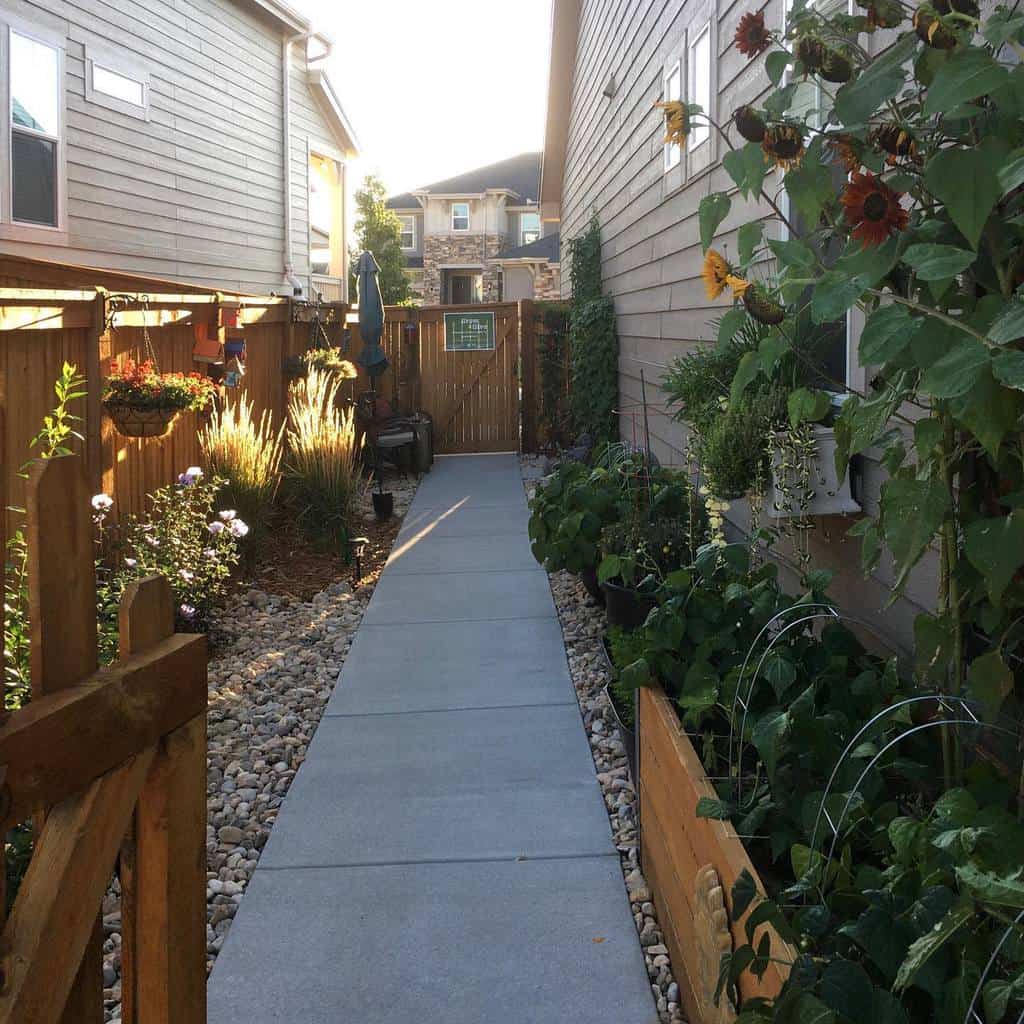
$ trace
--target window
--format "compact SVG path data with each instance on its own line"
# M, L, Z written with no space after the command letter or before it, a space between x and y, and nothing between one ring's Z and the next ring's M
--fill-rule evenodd
M468 231L470 227L470 206L468 202L453 202L451 205L451 227L453 231Z
M92 67L92 90L137 106L144 106L146 101L146 84L94 63Z
M409 215L404 215L398 217L400 224L400 245L403 250L415 250L416 246L416 220L415 216Z
M668 102L682 100L682 69L680 61L676 61L667 71L664 77L664 100ZM681 158L681 150L678 144L666 142L664 146L664 168L667 172L679 165Z
M344 169L342 163L332 155L327 155L310 147L308 171L308 201L310 261L311 273L343 280L346 275L344 237Z
M90 43L86 45L85 98L89 103L111 109L125 115L145 120L149 120L149 72L113 46L102 46L96 43Z
M692 103L700 106L706 115L713 116L711 107L712 63L710 22L698 32L689 48L689 66L690 74L689 93ZM710 137L710 128L705 117L699 116L694 118L688 144L691 151L696 149L708 141Z
M10 141L11 219L17 223L55 228L59 226L60 213L59 194L61 130L61 53L59 49L11 29L9 37Z
M520 244L525 245L536 241L541 237L540 218L539 213L523 213L520 217Z

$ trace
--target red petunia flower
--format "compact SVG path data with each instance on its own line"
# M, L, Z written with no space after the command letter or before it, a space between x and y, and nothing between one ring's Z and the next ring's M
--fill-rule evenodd
M763 10L755 13L749 12L743 15L738 24L734 37L734 42L738 50L749 58L754 58L767 49L771 43L771 36L766 28Z
M853 173L850 181L845 187L840 198L846 218L852 229L852 237L866 246L880 245L891 235L906 228L908 221L907 211L900 205L901 194L894 191L872 173Z

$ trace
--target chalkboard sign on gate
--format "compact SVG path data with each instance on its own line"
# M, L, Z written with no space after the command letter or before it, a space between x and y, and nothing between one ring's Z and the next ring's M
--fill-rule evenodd
M486 351L495 349L495 315L493 311L476 313L464 312L444 312L445 351Z

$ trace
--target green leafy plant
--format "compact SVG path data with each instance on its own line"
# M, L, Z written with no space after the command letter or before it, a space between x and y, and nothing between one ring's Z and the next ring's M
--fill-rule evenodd
M614 670L608 689L620 721L627 727L633 727L635 723L634 688L622 679L622 669L631 664L644 655L644 639L641 632L614 627L609 628L606 640Z
M559 303L544 303L537 306L536 346L540 381L540 396L539 425L542 429L544 441L549 447L561 447L569 441L569 382L568 378L570 317L568 307Z
M615 409L618 399L618 343L613 299L602 295L600 226L595 213L585 232L569 242L573 296L570 309L571 387L571 406L573 422L578 433L586 433L595 445L616 439L619 433Z

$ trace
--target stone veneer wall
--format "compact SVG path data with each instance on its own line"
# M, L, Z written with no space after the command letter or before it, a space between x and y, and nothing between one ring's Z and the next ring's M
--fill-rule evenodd
M540 267L534 282L534 299L544 301L556 301L561 299L560 266L548 263Z
M459 234L439 235L429 235L424 238L423 251L424 266L422 291L424 305L435 305L441 303L441 266L453 264L478 266L482 268L483 302L494 302L498 301L498 272L496 267L489 265L486 261L496 256L506 247L507 235Z

